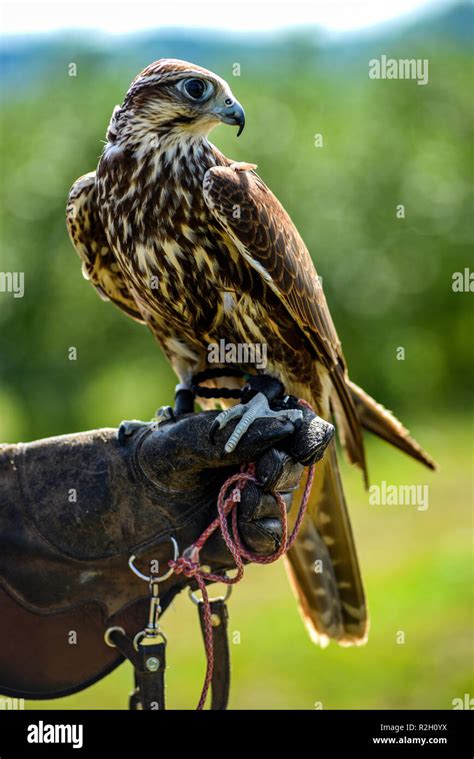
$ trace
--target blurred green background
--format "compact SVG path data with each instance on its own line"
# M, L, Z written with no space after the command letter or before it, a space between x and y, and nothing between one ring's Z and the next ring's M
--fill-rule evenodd
M234 129L219 127L210 138L233 159L257 163L259 172L291 214L315 260L344 349L352 378L397 414L438 461L441 468L434 476L380 442L368 442L371 483L429 484L429 508L370 506L357 472L342 467L371 610L372 630L368 645L362 649L316 648L306 637L281 565L249 568L231 603L231 630L240 632L241 643L232 646L234 675L231 708L335 708L451 708L452 700L472 691L472 458L473 293L453 293L452 274L472 265L472 88L472 6L452 3L409 24L391 24L378 31L331 40L313 30L254 36L183 31L153 32L116 39L90 33L8 40L3 47L1 162L2 168L1 271L25 272L25 296L21 300L0 292L0 441L13 442L102 426L116 426L123 418L150 418L157 406L171 402L175 380L150 334L97 296L81 276L80 263L67 238L63 215L68 191L76 177L96 167L110 115L136 73L156 57L181 57L212 69L226 79L247 111L247 128L237 141ZM169 635L169 703L174 709L194 706L205 667L194 609L184 597L167 613L163 625ZM40 704L46 708L125 708L132 673L126 664L103 682L74 697ZM429 59L429 85L421 86L410 80L375 81L368 78L368 60L382 56ZM396 644L397 631L405 631L405 645ZM405 205L405 219L395 216L398 204ZM67 359L70 346L77 348L77 361ZM323 135L323 147L315 147L315 134ZM397 348L405 348L405 360L397 360ZM241 64L240 77L233 77L234 63ZM69 76L71 62L77 65L77 77Z

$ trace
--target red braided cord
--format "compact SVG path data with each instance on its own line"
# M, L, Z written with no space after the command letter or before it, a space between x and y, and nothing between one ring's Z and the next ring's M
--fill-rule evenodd
M288 539L288 529L286 505L282 497L278 492L272 493L279 506L282 525L282 537L279 548L271 555L262 557L247 550L241 540L238 530L236 507L240 500L234 498L235 491L241 493L247 481L257 482L254 464L249 464L247 469L229 477L221 487L217 503L218 515L193 545L186 549L178 560L169 560L169 566L173 568L176 574L181 573L190 578L194 577L202 593L202 601L204 605L204 620L206 653L207 661L205 678L197 710L203 710L213 675L214 657L211 608L206 586L206 580L232 585L240 581L244 573L243 558L258 564L268 564L276 561L291 548L296 538L306 511L314 479L314 465L310 466L298 514L292 533ZM234 560L237 571L235 577L203 572L199 564L199 554L204 544L217 528L221 530L224 540ZM232 511L231 522L232 532L228 529L227 518ZM312 409L306 401L300 400L300 404ZM225 496L231 485L235 485L230 495Z

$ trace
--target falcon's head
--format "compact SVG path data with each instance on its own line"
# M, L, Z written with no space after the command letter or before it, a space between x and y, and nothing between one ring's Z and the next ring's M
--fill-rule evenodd
M191 63L174 59L160 59L147 67L134 79L121 106L117 106L112 117L107 135L108 141L114 143L117 139L126 138L138 139L158 134L177 133L186 133L191 137L205 137L219 122L239 126L238 135L242 132L245 124L245 116L243 108L233 95L228 84L214 73Z

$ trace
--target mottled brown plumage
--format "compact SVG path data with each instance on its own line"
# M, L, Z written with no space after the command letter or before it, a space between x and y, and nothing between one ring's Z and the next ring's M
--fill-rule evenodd
M393 416L350 382L340 344L311 258L291 219L252 168L234 163L207 140L208 133L219 121L242 124L242 110L225 82L213 73L187 62L165 59L153 63L133 81L122 106L115 108L107 134L108 141L96 171L76 181L70 193L67 217L70 236L83 261L83 271L99 291L129 315L147 324L166 354L181 381L188 382L193 374L206 368L208 343L267 343L268 365L266 371L281 378L288 392L308 400L323 419L335 416L340 437L351 461L365 470L362 425L431 467L433 463ZM317 483L299 539L288 556L290 576L311 634L322 642L331 637L346 645L363 642L367 633L366 605L334 450L319 465ZM202 99L192 98L187 89L206 92ZM313 571L317 559L322 561L323 573Z

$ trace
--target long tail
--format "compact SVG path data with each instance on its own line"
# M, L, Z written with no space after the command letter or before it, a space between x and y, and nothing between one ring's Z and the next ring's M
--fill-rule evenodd
M356 384L348 380L349 385L362 427L395 446L434 471L437 467L436 463L410 435L408 431L394 415L377 402Z
M366 641L368 632L368 621L365 597L354 542L337 463L335 444L331 443L323 459L316 465L317 469L308 510L295 543L287 555L287 567L290 581L298 601L301 613L311 638L322 645L326 645L330 638L335 639L342 645L360 645Z

